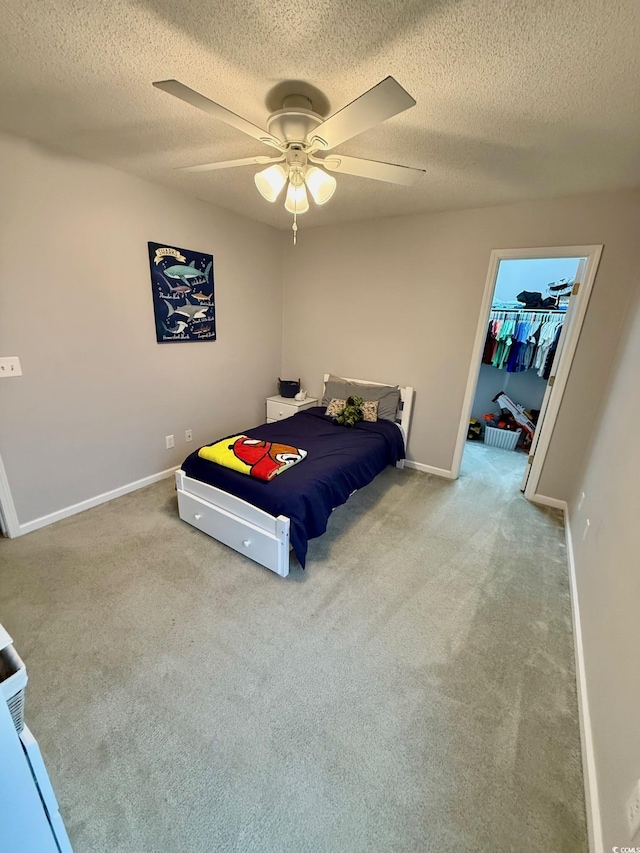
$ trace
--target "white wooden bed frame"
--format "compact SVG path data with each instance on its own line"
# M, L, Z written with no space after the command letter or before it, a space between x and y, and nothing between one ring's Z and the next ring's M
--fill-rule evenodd
M203 532L283 577L289 575L290 529L290 519L285 516L274 517L246 501L218 488L189 477L181 469L176 472L176 483L180 518ZM400 387L401 398L396 420L402 432L406 448L410 428L414 391L412 387ZM372 385L386 384L344 377L348 381ZM404 468L404 460L399 460L397 467ZM330 375L325 373L324 382L328 381Z

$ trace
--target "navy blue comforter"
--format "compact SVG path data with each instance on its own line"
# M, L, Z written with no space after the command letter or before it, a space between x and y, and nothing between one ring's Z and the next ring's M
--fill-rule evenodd
M322 535L326 530L328 519L333 509L346 502L352 492L367 485L386 467L405 457L404 444L400 428L390 421L360 422L352 428L334 425L330 417L325 416L323 407L312 407L284 420L259 426L244 432L250 437L289 444L306 450L308 454L304 460L269 482L264 482L200 458L195 451L184 461L182 468L189 477L202 481L235 495L274 516L283 515L291 519L290 540L296 555L304 568L309 539Z

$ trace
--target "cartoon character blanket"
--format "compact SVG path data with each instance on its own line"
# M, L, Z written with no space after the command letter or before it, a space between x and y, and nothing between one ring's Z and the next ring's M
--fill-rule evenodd
M198 456L228 468L264 481L269 481L304 459L307 455L307 451L288 445L249 437L245 435L235 435L219 441L211 445L200 448Z

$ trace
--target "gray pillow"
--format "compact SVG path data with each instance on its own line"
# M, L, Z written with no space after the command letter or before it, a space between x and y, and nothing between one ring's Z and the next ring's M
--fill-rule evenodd
M325 389L322 401L322 406L327 406L333 398L338 399L345 399L349 395L345 393L349 383L339 377L330 374L329 378L325 384Z
M400 398L400 392L398 386L370 385L350 382L334 375L330 375L326 384L322 404L326 406L332 398L346 399L347 397L356 395L362 397L364 401L378 401L378 419L383 419L395 421Z

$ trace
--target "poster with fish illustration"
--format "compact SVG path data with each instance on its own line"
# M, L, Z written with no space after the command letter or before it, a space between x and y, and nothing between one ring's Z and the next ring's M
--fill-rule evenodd
M149 241L148 247L157 341L161 343L201 341L216 341L213 256Z

